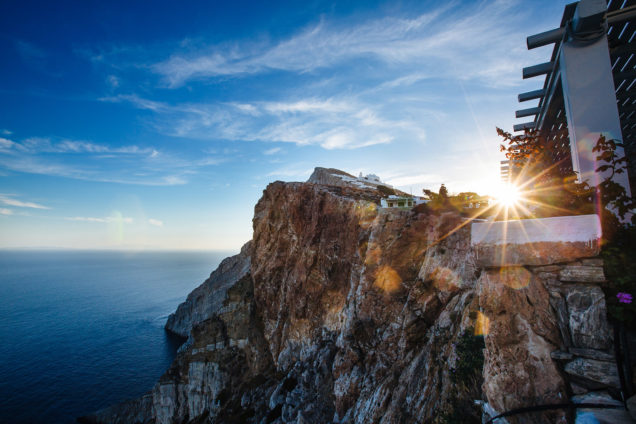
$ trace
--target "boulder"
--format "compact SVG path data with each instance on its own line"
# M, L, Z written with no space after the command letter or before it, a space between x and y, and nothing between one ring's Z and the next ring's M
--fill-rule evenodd
M565 294L566 302L569 314L569 326L574 347L579 348L585 348L603 350L610 349L612 341L610 327L607 321L605 299L604 294L600 288L596 286L580 285L565 286Z
M504 411L529 406L564 402L567 398L564 381L551 355L562 343L557 323L549 301L549 295L543 281L522 267L512 267L501 269L492 269L483 273L478 283L481 309L489 319L490 323L485 339L486 344L484 370L484 381L483 390L487 401L496 411ZM539 414L530 422L555 423L564 418L563 411L552 411Z
M573 266L565 266L559 273L559 280L566 282L597 283L601 283L606 281L602 267L581 265L579 266L575 265Z
M620 383L617 369L615 364L609 362L583 358L577 358L565 365L564 369L566 373L577 378L577 380L590 387L607 387L620 388Z
M553 351L555 352L551 352L551 358L555 360L564 361L573 359L574 356L570 353L569 352L557 351Z
M569 351L572 354L581 357L603 361L610 362L615 362L615 355L605 352L593 349L577 348L570 348Z

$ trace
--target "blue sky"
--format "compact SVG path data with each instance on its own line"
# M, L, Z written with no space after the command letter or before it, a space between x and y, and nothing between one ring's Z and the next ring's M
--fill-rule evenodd
M269 181L305 181L315 166L335 167L351 173L374 173L390 184L417 194L445 183L451 192L470 190L486 194L498 183L499 159L496 125L511 129L515 110L535 105L516 103L516 94L541 87L542 79L522 81L520 68L549 60L550 47L527 51L524 37L559 26L565 1L341 1L270 2L166 1L29 1L3 0L0 11L0 247L120 248L125 249L236 249L250 238L253 208Z

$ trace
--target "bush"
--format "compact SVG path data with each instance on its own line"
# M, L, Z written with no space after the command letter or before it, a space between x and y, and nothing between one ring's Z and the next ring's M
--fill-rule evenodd
M607 278L610 283L605 289L606 298L609 314L614 318L622 322L630 329L636 329L636 307L634 302L629 303L624 299L622 303L617 296L620 293L624 293L634 296L636 293L636 260L636 227L630 225L629 227L617 229L612 241L604 246L602 250L601 255L604 261L604 270Z
M473 328L469 328L460 336L455 346L458 359L453 371L451 378L454 384L460 384L469 385L481 377L481 372L483 368L484 360L483 349L485 348L485 344L483 336L475 336Z
M378 187L377 185L377 190L381 193L386 196L391 195L395 195L395 190L389 187L381 185L379 185Z
M449 408L440 414L435 422L441 424L464 424L473 423L477 424L481 422L481 409L474 404L473 400L482 397L481 388L483 381L482 375L484 360L483 351L485 345L483 336L474 336L474 328L469 328L460 335L455 345L457 360L455 367L451 369L451 380L453 385L449 400Z

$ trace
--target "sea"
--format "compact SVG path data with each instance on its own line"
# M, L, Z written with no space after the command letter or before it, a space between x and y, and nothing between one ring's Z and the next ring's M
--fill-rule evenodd
M138 397L151 389L173 360L181 341L165 332L163 327L168 317L195 287L201 284L224 258L237 252L183 252L73 251L0 251L0 423L14 424L31 423L60 424L74 423L76 418L121 401Z

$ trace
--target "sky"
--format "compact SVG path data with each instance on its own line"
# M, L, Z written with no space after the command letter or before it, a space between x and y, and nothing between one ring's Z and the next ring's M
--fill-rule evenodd
M401 190L419 195L424 187L436 191L443 182L451 192L472 191L487 195L498 184L500 153L496 126L511 130L515 110L535 106L536 102L517 103L516 94L542 87L542 78L522 80L521 68L549 60L551 46L527 51L525 37L558 27L566 1L545 0L425 1L186 1L51 1L1 0L0 9L0 248L159 249L237 249L252 237L253 208L269 182L306 180L316 166L337 168L356 175L372 173Z

